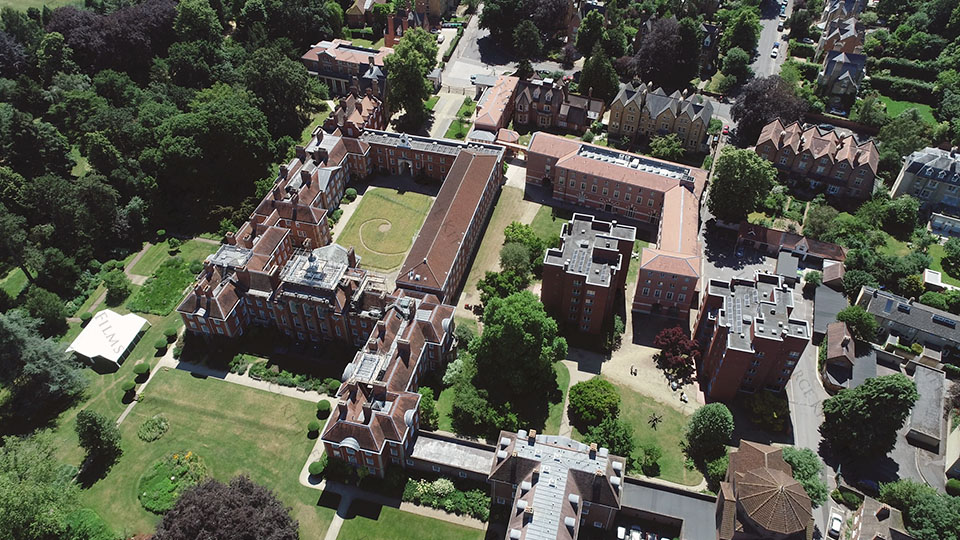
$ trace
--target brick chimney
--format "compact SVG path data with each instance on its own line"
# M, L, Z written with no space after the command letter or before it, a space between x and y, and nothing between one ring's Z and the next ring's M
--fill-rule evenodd
M354 248L350 247L347 252L348 265L355 268L357 265L356 254Z
M295 148L296 156L300 161L305 161L306 159L306 151L305 147L301 145L297 145Z
M286 179L289 172L287 165L283 164L279 166L279 175L280 179Z

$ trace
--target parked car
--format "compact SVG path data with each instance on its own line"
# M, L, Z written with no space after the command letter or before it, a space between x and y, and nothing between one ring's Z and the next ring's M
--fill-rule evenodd
M780 15L781 17L785 17L786 11L786 6L787 5L783 4L780 9Z
M801 40L801 43L810 45L814 44L814 40L811 39L813 38L806 37Z
M784 27L784 21L779 21L777 29L779 31L783 31Z
M823 123L818 125L819 128L823 131L832 131L836 129L837 128L833 125L828 123Z
M848 115L848 112L844 110L832 107L827 111L830 114L838 116L845 117Z
M730 133L730 126L728 125L724 125L722 130L722 134L725 135L729 135Z
M773 45L774 50L775 49L779 49L780 45L780 42L776 41L775 41Z
M828 529L828 535L834 538L839 538L842 525L843 521L841 516L833 511L830 517Z
M774 46L771 51L770 56L772 58L777 58L779 53L779 48L776 46Z

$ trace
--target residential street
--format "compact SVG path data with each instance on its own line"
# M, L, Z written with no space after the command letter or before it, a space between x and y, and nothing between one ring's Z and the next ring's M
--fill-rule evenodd
M779 73L780 66L787 57L787 42L780 36L788 31L780 31L776 30L779 23L780 4L775 0L764 0L761 4L761 14L760 21L762 28L758 42L758 57L751 66L757 78L764 77ZM771 52L774 42L780 42L779 54L777 58L771 58ZM793 7L793 0L788 0L786 13L788 17Z

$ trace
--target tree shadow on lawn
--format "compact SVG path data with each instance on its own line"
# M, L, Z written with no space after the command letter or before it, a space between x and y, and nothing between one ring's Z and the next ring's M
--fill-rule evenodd
M794 445L794 439L792 422L789 416L785 421L784 429L779 432L771 431L760 426L751 420L752 413L742 396L738 396L734 401L726 404L733 414L735 425L731 440L732 446L738 446L742 440L746 440L766 444L783 444Z

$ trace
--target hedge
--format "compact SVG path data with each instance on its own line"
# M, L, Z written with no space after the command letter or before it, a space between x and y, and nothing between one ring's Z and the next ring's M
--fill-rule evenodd
M882 70L889 70L891 76L906 78L922 81L935 81L937 77L938 71L922 63L903 58L889 57L878 58L868 57L867 62L868 71L872 74Z
M802 43L794 39L789 39L789 55L804 58L814 58L816 50L814 46Z
M366 39L373 41L374 32L372 28L362 28L358 29L351 29L350 33L353 38Z
M135 386L136 386L134 381L124 381L126 382L122 383L121 388L124 392L130 392L134 390Z
M93 314L89 312L85 312L80 315L81 325L85 325L92 319L93 315Z
M489 519L491 501L490 497L485 490L475 489L464 491L457 488L452 480L445 478L439 478L433 481L408 479L402 495L403 502L412 502L419 505L435 508L459 515L467 515L484 522Z
M953 478L947 480L945 487L948 494L952 496L960 496L960 480Z
M960 367L950 364L944 364L943 369L947 377L951 379L955 379L960 378Z
M464 31L462 26L457 29L456 36L451 40L446 50L443 55L443 62L448 62L452 56L453 53Z
M917 102L936 106L937 102L934 93L934 84L932 83L912 80L907 78L881 75L872 75L870 78L870 86L884 95L893 99Z
M163 332L163 334L166 338L168 342L172 342L176 340L177 334L177 329L172 327L170 328L166 328Z
M845 506L851 510L857 510L863 502L863 498L858 494L847 489L842 490L838 488L833 490L831 493L831 498L836 502Z

